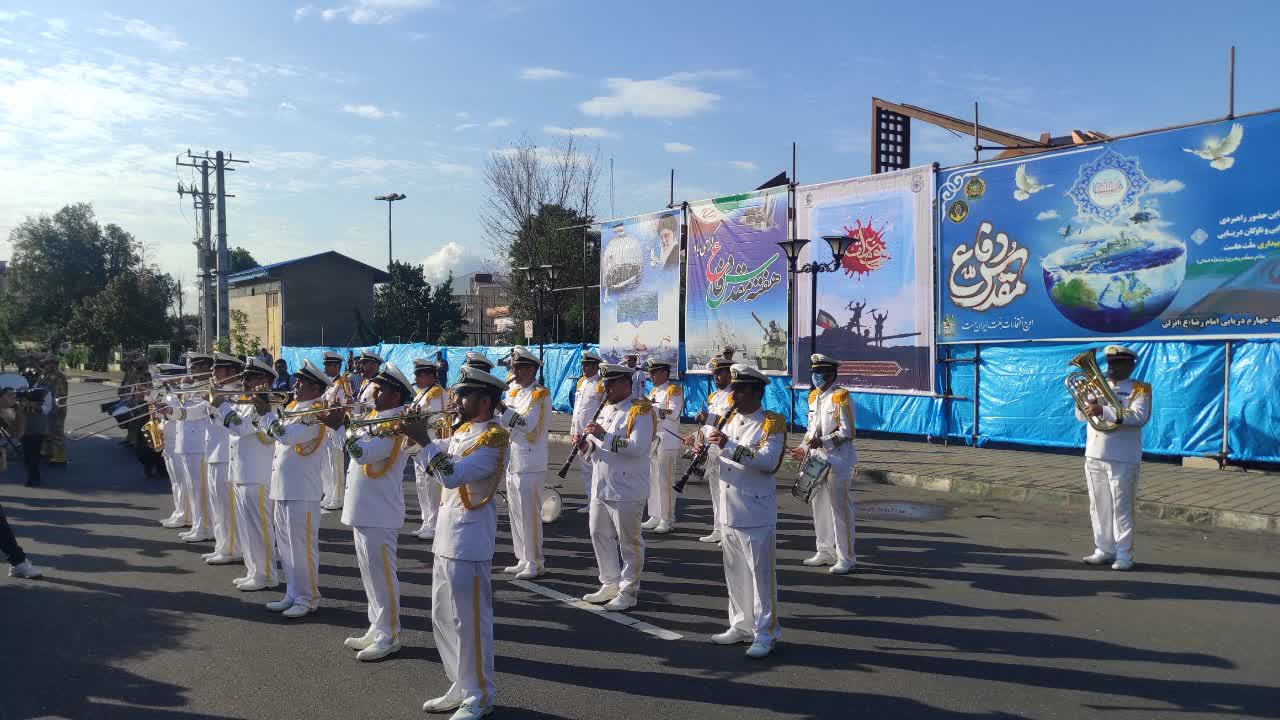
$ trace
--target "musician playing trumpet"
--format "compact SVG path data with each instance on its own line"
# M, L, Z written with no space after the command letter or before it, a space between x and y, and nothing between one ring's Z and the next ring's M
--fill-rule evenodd
M604 385L598 371L604 359L594 351L584 350L581 356L581 366L582 374L577 381L570 432L572 441L575 446L582 441L585 426L591 421L604 401ZM583 510L588 512L592 495L591 487L592 463L580 452L576 461L582 480L586 505Z
M441 486L426 470L424 459L419 452L414 458L415 484L421 519L420 527L409 534L424 540L431 540L434 536L442 490ZM435 363L427 358L414 359L414 379L416 394L410 407L410 412L427 412L444 413L447 399L445 391L437 381L438 369ZM448 435L437 430L431 439L439 439Z
M1142 428L1150 418L1152 395L1150 384L1131 379L1136 363L1136 352L1124 346L1110 345L1104 349L1107 381L1121 405L1114 407L1093 396L1087 398L1084 408L1075 410L1077 419L1089 423L1086 432L1085 467L1090 503L1090 513L1095 549L1083 562L1093 565L1111 564L1113 570L1124 571L1133 568L1134 526L1133 510L1142 452ZM1112 429L1099 430L1095 425Z
M830 565L830 574L846 574L854 569L856 561L854 546L855 520L849 496L856 456L853 444L854 430L854 414L851 396L846 389L836 387L838 361L821 354L813 354L811 358L812 388L808 400L809 413L807 431L800 446L792 450L792 458L803 463L810 452L829 464L828 480L814 492L811 502L816 540L816 554L802 562L812 567Z
M373 425L349 429L345 447L352 460L347 475L347 492L341 522L352 528L357 559L368 603L369 627L363 636L347 638L344 645L358 651L357 658L362 661L378 660L400 649L399 630L400 593L397 572L397 535L404 522L405 506L402 479L408 453L405 435L388 432L388 426ZM389 363L372 379L374 408L366 420L399 418L412 394L412 385L399 369Z
M781 414L761 409L768 378L755 367L735 363L731 369L730 392L735 414L720 430L712 429L706 434L705 442L720 449L716 459L720 466L717 490L719 495L721 543L729 598L729 629L710 638L717 644L752 643L745 655L756 660L771 653L781 634L777 611L775 556L777 511L775 474L780 466L785 448L786 420Z

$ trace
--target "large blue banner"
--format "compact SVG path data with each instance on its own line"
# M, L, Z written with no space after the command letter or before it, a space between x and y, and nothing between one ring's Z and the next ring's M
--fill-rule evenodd
M788 373L788 263L777 242L786 239L788 200L786 187L690 203L688 213L685 346L687 372L705 372L706 363L726 346L735 348L735 358L743 358L767 373Z
M600 352L607 362L621 363L626 354L636 353L642 366L650 356L668 361L674 366L678 363L680 259L679 223L682 210L677 209L601 223Z
M938 335L941 343L1104 338L1229 338L1280 334L1280 200L1272 180L1280 161L1280 113L1270 113L1151 134L1056 152L956 169L939 175Z

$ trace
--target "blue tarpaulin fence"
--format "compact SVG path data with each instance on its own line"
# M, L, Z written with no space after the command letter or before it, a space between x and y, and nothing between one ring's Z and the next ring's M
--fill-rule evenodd
M993 442L1053 447L1083 447L1084 425L1075 420L1073 403L1062 385L1070 358L1097 343L982 345L976 366L971 362L939 362L939 384L964 400L914 396L855 393L857 429L937 438L950 437L982 445ZM1280 462L1280 342L1272 340L1232 340L1227 375L1228 348L1225 342L1131 342L1140 357L1135 375L1153 385L1153 415L1143 434L1145 451L1164 455L1204 455L1220 453L1224 443L1223 403L1226 388L1228 457L1236 461ZM496 363L511 350L507 346L465 347L386 343L364 347L284 347L280 352L292 371L306 358L319 365L324 353L371 350L411 375L413 360L445 351L450 367L449 382L453 383L468 351L481 352ZM557 411L569 412L583 348L577 345L559 344L543 346L545 380ZM790 378L775 377L766 394L765 406L792 418L793 399L797 426L806 426L806 390L790 390ZM702 374L683 376L686 416L691 417L705 406L711 378ZM973 361L975 345L943 346L943 359ZM973 397L975 367L978 374L976 434ZM505 370L497 366L494 373L503 377Z

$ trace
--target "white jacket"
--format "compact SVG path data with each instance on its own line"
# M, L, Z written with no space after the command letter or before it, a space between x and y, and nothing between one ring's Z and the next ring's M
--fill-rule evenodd
M498 515L492 499L503 476L510 439L507 432L498 422L491 420L482 423L462 425L450 438L437 440L422 450L428 461L443 453L446 457L434 477L444 486L432 547L433 554L457 560L476 561L491 561L494 553Z
M267 435L276 441L274 453L269 495L272 500L308 501L319 502L322 497L322 477L329 460L329 453L321 451L328 429L315 415L281 420L274 410L264 414L259 423L266 428ZM286 410L303 410L314 407L316 400L299 403L291 403Z
M173 395L170 404L175 410L173 418L176 422L174 432L174 454L197 454L202 455L206 453L207 432L210 425L208 417L208 402L196 393L187 393L180 395Z
M682 448L679 434L680 420L684 405L682 386L669 381L652 389L648 397L658 418L657 436L660 451L678 451Z
M720 420L728 411L731 405L731 392L726 388L713 390L708 396L705 422L699 429L699 435L704 439ZM712 462L720 453L720 447L712 445L708 447L708 463Z
M588 436L592 449L587 459L594 464L592 489L595 497L606 501L640 501L648 498L650 489L650 446L657 428L657 418L648 400L632 395L619 403L606 406L596 422L607 432L604 439Z
M720 454L720 523L733 528L775 527L777 516L775 474L782 461L786 437L786 421L782 415L760 409L749 415L735 414L721 431L729 438Z
M447 399L447 393L441 385L435 384L424 390L418 390L417 395L409 407L409 412L441 412L445 410ZM420 470L424 470L427 457L421 453L415 451L413 457L416 467ZM439 439L438 434L433 430L430 434L433 439Z
M374 436L369 428L362 428L353 431L347 440L345 446L351 458L347 473L347 483L341 522L349 526L373 528L398 528L403 525L405 513L403 480L404 470L408 457L407 439L403 434L392 437ZM376 413L370 417L387 418L399 416L404 407L397 407Z
M597 375L591 378L579 377L576 384L576 392L571 424L570 434L580 436L605 398L605 392L601 375L597 371Z
M525 388L515 383L504 396L507 407L501 418L502 424L509 429L511 447L507 470L511 472L546 472L548 457L547 423L550 410L550 395L548 389L535 383Z
M218 421L230 433L231 478L234 485L253 486L269 484L271 478L276 444L275 440L263 432L259 418L254 410L246 406L234 406L229 402L216 409Z
M1141 462L1142 446L1142 429L1150 418L1152 399L1151 386L1141 381L1128 379L1118 382L1108 381L1124 407L1120 417L1120 427L1109 433L1100 432L1087 425L1085 457L1115 462L1136 463ZM1103 419L1114 423L1118 416L1111 406L1103 404ZM1077 409L1075 414L1078 420L1085 421L1084 415Z
M809 395L808 428L804 437L806 443L815 437L822 441L822 448L811 451L833 464L852 465L856 463L856 452L853 445L854 429L854 413L851 396L847 390L834 385L825 392L815 387Z

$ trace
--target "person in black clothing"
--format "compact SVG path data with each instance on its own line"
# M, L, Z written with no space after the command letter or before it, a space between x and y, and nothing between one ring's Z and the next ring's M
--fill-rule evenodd
M3 506L0 506L0 553L3 553L10 564L9 576L30 579L42 577L41 571L32 564L18 543L4 513ZM37 447L37 459L39 455Z
M41 451L50 427L50 414L53 408L52 393L41 386L36 385L20 392L17 412L25 417L25 426L20 440L22 449L23 459L27 473L26 487L41 485L40 468L42 458Z

